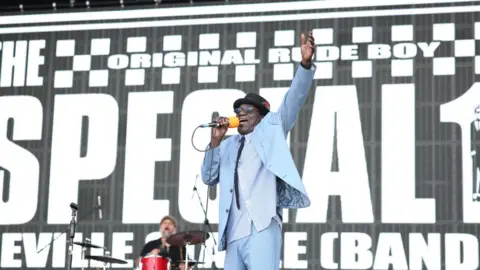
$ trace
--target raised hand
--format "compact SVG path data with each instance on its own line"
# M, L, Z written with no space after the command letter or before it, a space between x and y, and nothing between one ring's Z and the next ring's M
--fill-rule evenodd
M301 48L302 60L302 64L306 66L310 66L312 62L312 58L315 51L315 45L313 35L311 30L309 33L308 41L306 38L304 34L302 32L301 39Z

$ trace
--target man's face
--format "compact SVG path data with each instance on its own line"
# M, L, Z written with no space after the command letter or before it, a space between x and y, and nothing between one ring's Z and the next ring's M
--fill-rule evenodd
M477 108L475 111L475 113L476 119L480 119L480 108Z
M259 111L253 106L252 105L242 104L242 105L234 110L236 114L240 121L240 125L237 129L240 134L244 135L249 133L253 131L256 125L260 122L261 118Z
M167 237L175 233L176 232L176 228L173 222L169 219L165 219L160 225L160 230L162 237Z

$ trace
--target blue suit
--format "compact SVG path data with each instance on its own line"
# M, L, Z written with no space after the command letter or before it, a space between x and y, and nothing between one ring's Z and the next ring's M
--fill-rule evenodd
M285 95L279 109L275 112L268 113L255 128L251 136L251 142L265 168L279 179L276 186L277 199L276 204L278 208L304 208L310 206L310 201L292 157L286 141L287 134L294 127L300 110L304 104L310 90L316 68L315 64L308 70L299 65L291 86ZM202 167L202 181L208 185L215 185L220 183L219 224L219 251L227 250L226 227L229 216L229 210L233 201L234 174L238 144L238 134L223 140L219 147L206 152ZM249 204L255 206L249 213L253 221L265 219L262 215L262 196L249 199ZM281 245L281 228L279 233ZM248 267L254 269L257 267Z

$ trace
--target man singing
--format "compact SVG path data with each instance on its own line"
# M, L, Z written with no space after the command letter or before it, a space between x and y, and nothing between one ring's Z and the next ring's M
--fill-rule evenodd
M302 60L290 87L277 112L270 112L270 104L259 95L250 92L244 98L234 101L233 108L240 121L238 129L239 134L222 141L228 129L228 118L218 118L216 122L222 125L217 128L212 128L212 137L202 165L202 181L209 186L220 183L219 247L219 251L226 250L225 263L225 270L279 270L279 265L282 241L282 208L304 208L311 204L295 165L286 141L287 134L294 126L300 110L304 104L311 86L316 67L311 61L315 50L314 40L311 31L307 41L305 35L301 34L301 48Z
M136 268L138 268L141 261L145 256L155 255L159 255L163 257L171 259L170 266L170 270L185 270L185 263L178 263L178 261L185 260L186 250L184 245L181 250L179 247L171 246L166 242L167 238L172 235L176 233L177 223L176 219L171 216L164 216L160 222L160 228L161 238L151 241L144 245L141 252L139 257L136 262Z

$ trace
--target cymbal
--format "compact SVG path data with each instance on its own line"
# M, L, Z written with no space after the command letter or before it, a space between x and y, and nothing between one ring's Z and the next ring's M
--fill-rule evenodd
M187 231L185 232L179 232L168 237L166 241L171 245L174 246L182 246L187 244L192 245L194 245L202 243L206 241L209 237L209 233L201 231Z
M194 260L189 260L188 263L189 266L195 266L197 264L204 264L204 262L198 262ZM177 265L181 263L186 263L186 260L178 260L180 261L176 261L175 264Z
M92 256L88 255L84 257L87 259L89 259L99 261L107 263L122 264L127 264L127 262L119 259L111 258L113 257L101 256Z
M103 247L95 245L90 243L80 242L74 242L75 245L77 245L87 248L103 248Z

